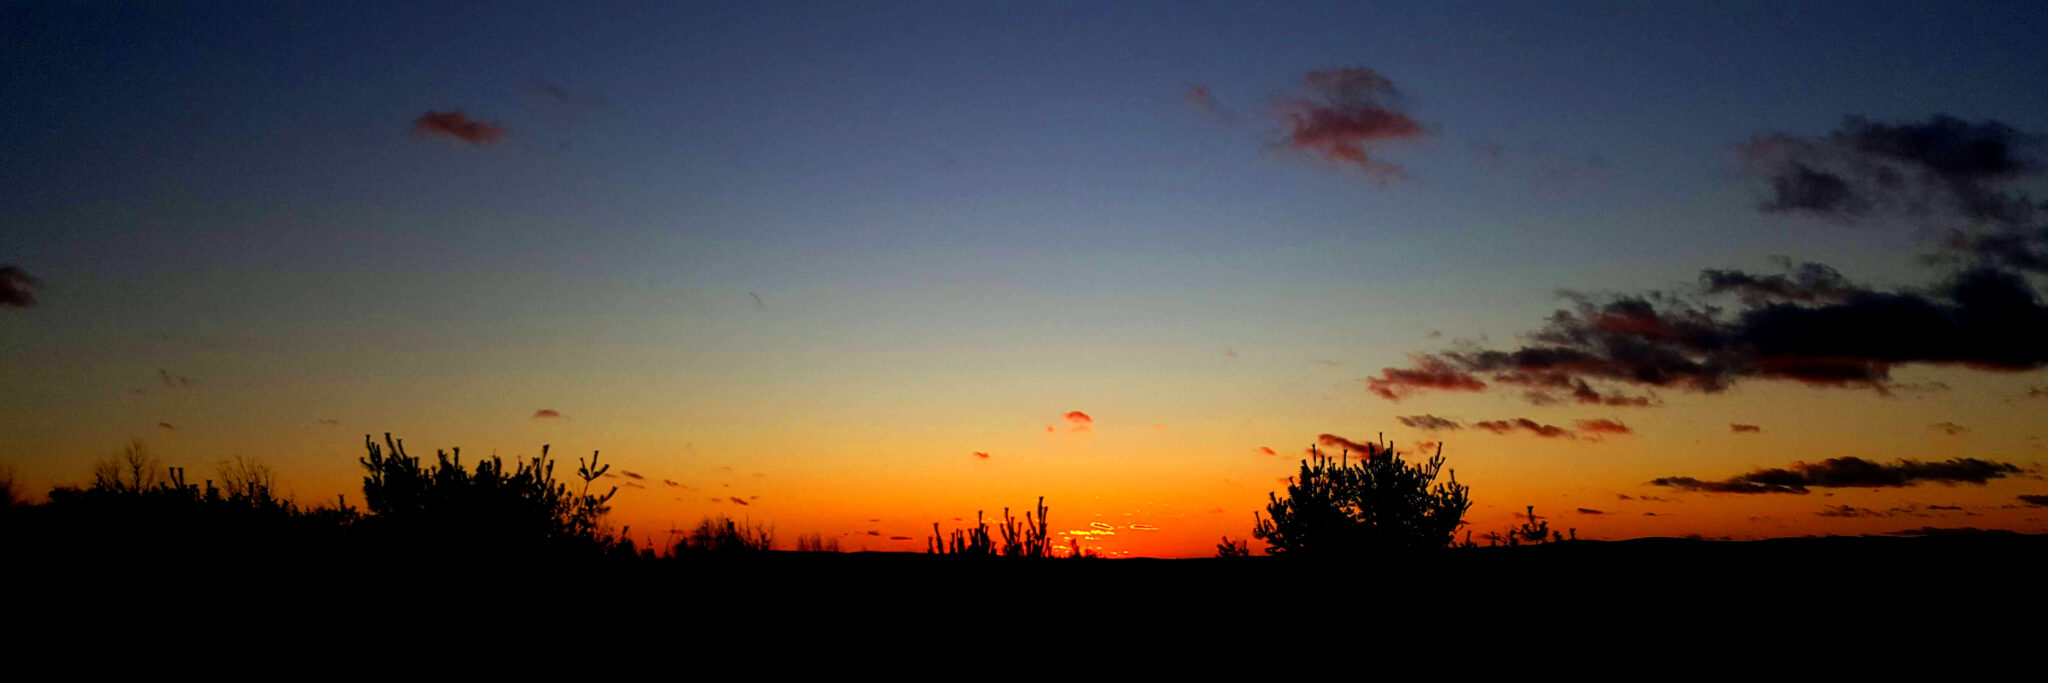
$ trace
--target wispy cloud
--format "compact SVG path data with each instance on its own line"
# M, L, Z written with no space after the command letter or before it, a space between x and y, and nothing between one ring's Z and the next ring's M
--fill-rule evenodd
M1951 436L1959 435L1970 431L1967 427L1953 422L1945 421L1930 425L1931 430Z
M1731 423L1730 427L1733 433L1759 433L1763 430L1761 426L1751 424Z
M1078 432L1091 431L1094 420L1091 416L1084 412L1076 410L1068 412L1064 415L1064 419L1070 424L1070 431Z
M415 120L413 126L415 133L422 135L436 135L452 137L479 146L497 142L505 133L505 128L494 123L471 119L460 110L446 112L428 111Z
M991 454L987 452L976 451L972 453L976 457L982 459L987 459L991 458Z
M173 373L161 368L158 371L160 380L166 388L171 388L175 389L192 387L197 383L195 379L182 375Z
M552 409L538 409L532 416L533 419L559 419L564 418L562 414L556 410Z

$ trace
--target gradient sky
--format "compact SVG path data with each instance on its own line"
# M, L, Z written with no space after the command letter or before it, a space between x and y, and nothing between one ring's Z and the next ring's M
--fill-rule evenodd
M357 505L362 435L393 432L417 454L459 445L466 455L603 455L623 477L613 519L640 537L717 512L842 539L847 548L921 550L932 524L1047 500L1054 524L1112 555L1207 556L1219 536L1239 537L1317 435L1440 442L1460 481L1474 486L1476 530L1504 529L1525 505L1584 538L1879 533L1930 526L2048 530L2020 495L2043 495L2044 373L1904 363L1887 392L1752 377L1719 393L1655 387L1655 408L1529 404L1518 391L1428 392L1388 402L1366 380L1457 343L1510 347L1563 307L1556 290L1621 293L1694 287L1703 268L1772 272L1774 257L1825 263L1862 286L1891 290L1937 283L1928 230L1758 210L1772 190L1740 151L1765 135L1822 139L1852 115L1903 125L1942 115L2048 132L2048 13L2023 3L1233 3L629 4L571 8L513 3L6 3L0 12L0 261L37 278L36 306L0 308L0 455L34 490L86 480L92 462L141 437L166 461L198 470L233 454L265 458L302 503L346 494ZM1365 146L1398 177L1323 158L1288 141L1288 103L1315 95L1308 73L1369 68L1399 93L1387 102L1420 130ZM1660 476L1712 480L1835 457L2008 462L2023 471L1979 484L1817 489L1806 495L1730 495L1647 485ZM1556 425L1611 418L1630 434L1568 439L1473 429L1472 422L1521 418ZM466 139L420 123L456 111L498 133ZM1395 418L1442 415L1467 427L1430 434Z

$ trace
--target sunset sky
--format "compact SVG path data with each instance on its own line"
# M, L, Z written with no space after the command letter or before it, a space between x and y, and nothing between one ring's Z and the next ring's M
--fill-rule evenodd
M1512 525L1524 507L1583 538L1799 536L1960 527L2048 532L2048 307L2048 13L2029 3L601 3L209 3L0 2L0 267L0 457L33 492L88 481L91 465L139 437L164 461L200 473L230 455L264 458L301 504L360 499L363 435L402 437L412 452L574 458L599 450L618 476L613 520L644 540L716 513L836 538L852 549L923 551L932 525L1047 501L1053 526L1112 556L1209 556L1221 535L1240 539L1313 442L1436 443L1477 502L1466 518L1478 535Z

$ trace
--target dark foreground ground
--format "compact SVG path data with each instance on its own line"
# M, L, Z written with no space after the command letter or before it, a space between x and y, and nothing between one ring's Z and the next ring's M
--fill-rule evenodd
M175 554L7 558L7 622L24 629L6 641L13 652L82 664L116 656L111 643L141 643L170 652L230 651L246 657L403 658L469 657L493 667L616 667L635 672L665 671L676 658L719 664L676 664L701 675L737 664L743 672L880 670L943 678L1040 677L1053 670L1153 677L1272 677L1276 668L1319 672L1332 665L1470 674L1500 667L1582 668L1595 661L1621 674L1690 674L1700 667L1853 678L1847 671L1936 672L1945 678L1988 679L2013 659L2038 674L2048 536L1975 534L1919 537L1842 537L1736 542L1656 539L1459 550L1420 556L1318 561L1271 557L1177 560L981 560L898 553L768 553L567 561L466 557L248 557L230 562ZM306 671L304 663L264 671Z

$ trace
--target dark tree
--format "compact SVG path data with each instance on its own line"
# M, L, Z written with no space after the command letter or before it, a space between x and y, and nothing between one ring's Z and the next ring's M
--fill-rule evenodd
M1440 449L1424 464L1410 464L1388 446L1368 444L1368 449L1354 460L1348 452L1335 459L1312 449L1312 459L1303 461L1298 475L1289 486L1285 497L1270 493L1266 518L1258 518L1253 535L1268 544L1271 555L1334 556L1440 549L1453 544L1455 532L1470 504L1469 487L1456 483L1454 471L1446 483L1435 482L1444 462Z

